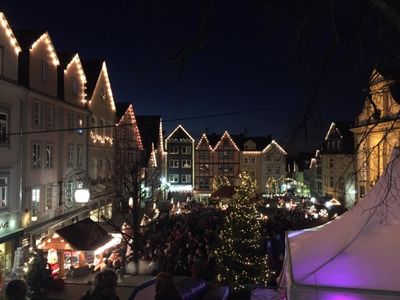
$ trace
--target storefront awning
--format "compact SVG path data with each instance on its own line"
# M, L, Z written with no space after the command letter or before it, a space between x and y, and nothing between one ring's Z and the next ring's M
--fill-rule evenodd
M104 229L95 222L88 218L58 230L56 232L66 240L74 249L78 250L89 251L93 251L110 241L113 238Z

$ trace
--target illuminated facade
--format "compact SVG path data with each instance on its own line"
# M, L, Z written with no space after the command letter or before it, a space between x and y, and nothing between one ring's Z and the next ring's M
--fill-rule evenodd
M173 196L175 198L186 198L186 194L192 195L194 179L194 144L195 140L190 135L180 124L173 131L165 140L165 150L166 154L165 167L165 177L169 185L169 191Z
M400 126L399 119L400 102L398 69L396 73L395 66L387 67L379 66L372 72L370 80L369 94L365 102L361 113L358 116L353 130L357 154L356 157L356 172L357 176L356 185L358 198L363 198L371 189L381 175L391 156L394 147L399 147Z
M352 132L349 130L352 124L349 122L332 122L324 140L320 153L321 157L321 165L322 175L321 173L323 191L321 192L325 196L335 198L348 208L352 207L354 205L356 192L355 187L355 174L353 136Z

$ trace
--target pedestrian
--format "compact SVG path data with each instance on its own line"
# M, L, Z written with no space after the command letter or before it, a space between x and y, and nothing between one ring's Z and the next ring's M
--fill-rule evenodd
M104 269L95 275L92 287L88 290L86 294L79 299L82 300L121 300L117 295L116 289L117 287L118 277L115 271L111 269Z
M28 288L28 287L24 280L20 279L16 279L9 281L5 289L5 299L8 300L27 300Z
M182 297L176 286L172 276L170 273L161 272L156 276L155 289L156 291L155 300L182 300Z

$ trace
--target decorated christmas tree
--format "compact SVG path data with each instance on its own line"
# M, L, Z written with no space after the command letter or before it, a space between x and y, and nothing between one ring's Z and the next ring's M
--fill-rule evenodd
M51 272L47 267L47 259L43 253L37 252L38 253L33 253L29 260L28 265L28 271L26 275L26 281L30 291L32 299L43 299L44 295L46 294L52 283Z
M240 186L235 189L236 193L226 212L224 224L220 234L220 245L217 251L217 278L220 283L227 285L238 291L244 290L246 285L253 284L267 285L273 274L269 269L267 260L267 256L263 252L262 245L261 224L254 200L256 183L245 170L239 175L241 182Z

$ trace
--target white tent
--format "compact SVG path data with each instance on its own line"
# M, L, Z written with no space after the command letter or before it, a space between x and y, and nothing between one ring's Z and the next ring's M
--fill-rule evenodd
M400 151L397 147L393 152L391 160L384 173L373 188L364 199L360 200L356 206L336 220L315 228L289 233L286 238L286 250L284 264L279 280L280 284L285 290L288 299L316 299L320 300L337 299L355 300L386 299L400 299Z

